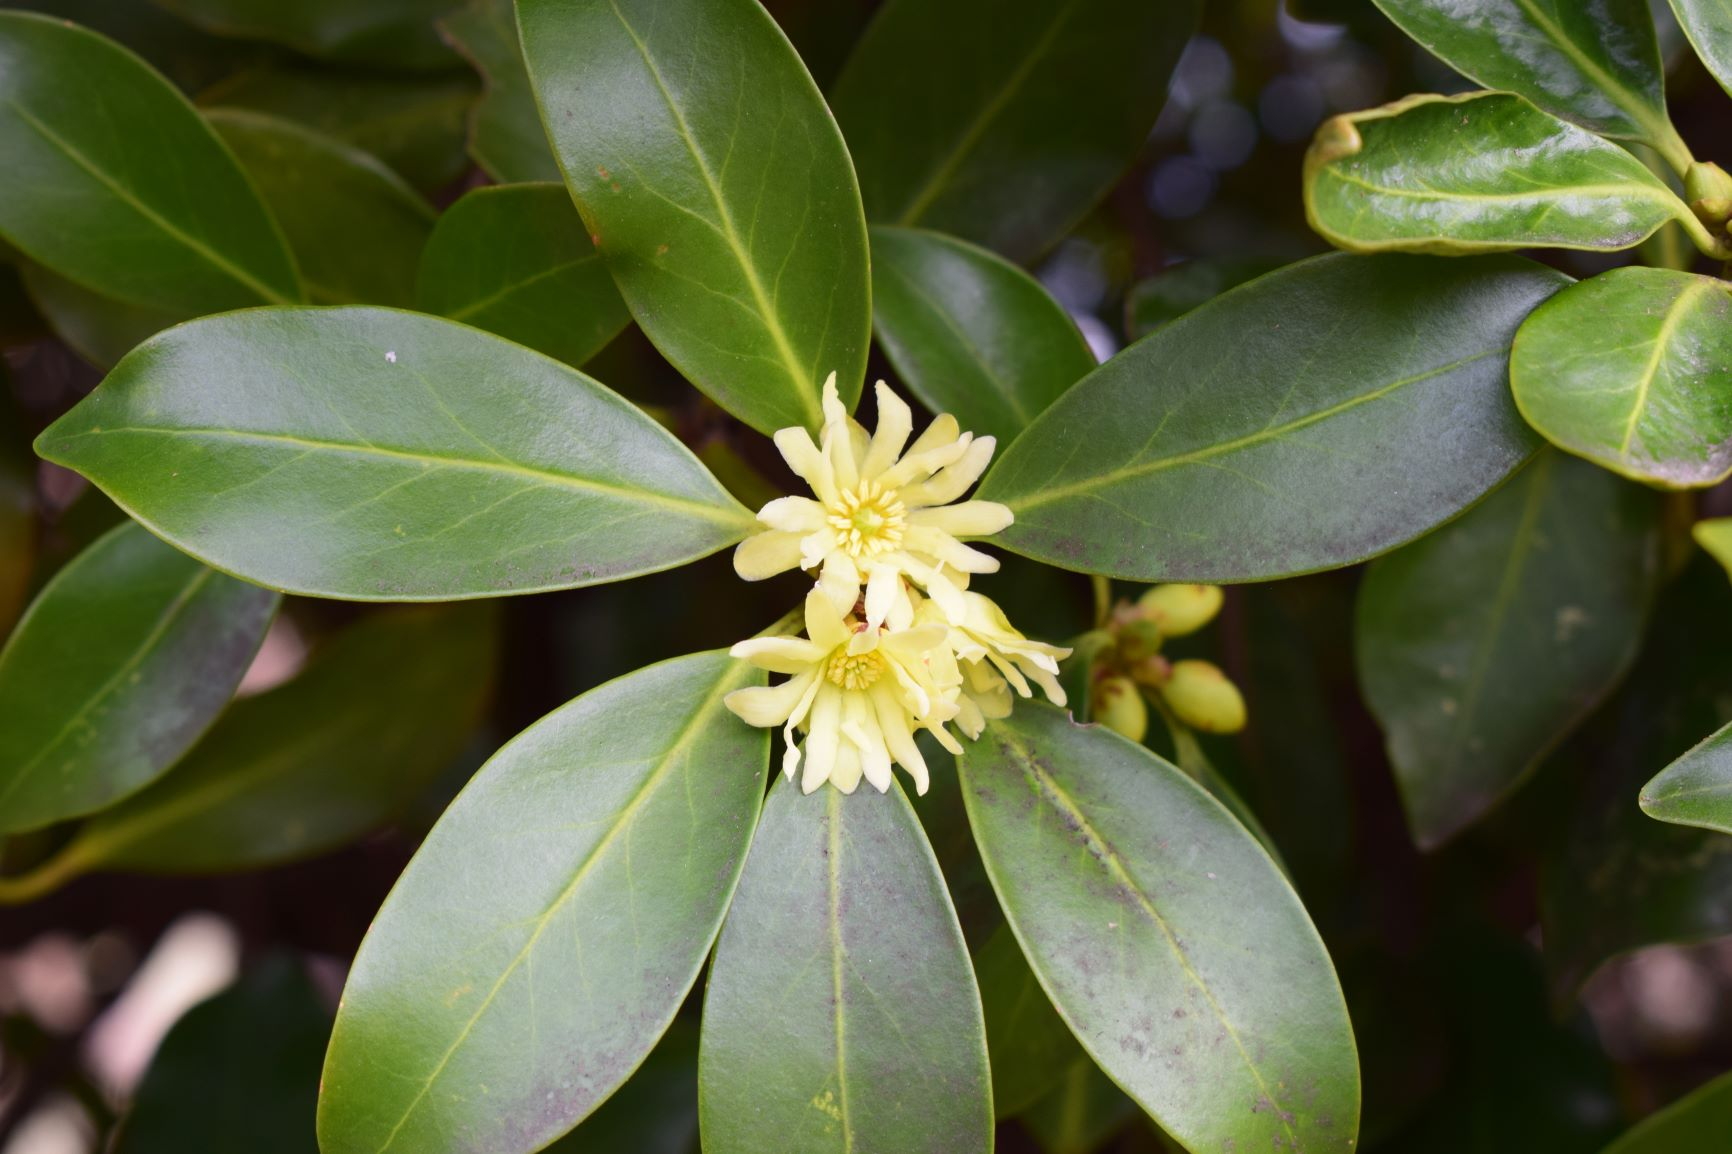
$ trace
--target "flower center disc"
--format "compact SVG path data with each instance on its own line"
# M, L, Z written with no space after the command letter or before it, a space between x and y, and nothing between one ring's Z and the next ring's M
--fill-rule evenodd
M893 494L872 481L866 481L853 491L843 493L827 508L827 523L835 532L843 550L856 559L896 549L901 543L905 525L905 505Z
M844 689L857 690L868 688L878 680L884 671L884 660L878 652L850 655L845 649L836 653L830 660L826 673L831 682Z

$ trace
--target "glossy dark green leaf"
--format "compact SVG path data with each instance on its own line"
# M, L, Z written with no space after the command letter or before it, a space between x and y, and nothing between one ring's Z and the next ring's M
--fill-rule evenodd
M1715 733L1666 768L1643 788L1640 799L1643 811L1659 820L1732 834L1732 724Z
M468 130L468 154L494 179L505 183L560 181L561 174L543 125L524 63L512 0L472 0L462 8L442 18L439 24L445 36L469 60L481 77L486 90L470 115Z
M390 820L464 749L489 694L494 664L494 616L483 606L400 608L375 614L326 643L301 674L278 688L235 703L189 756L152 786L87 822L53 867L62 878L98 869L170 874L228 872L305 858L346 843Z
M246 169L283 228L296 257L311 301L322 304L358 303L405 306L413 304L416 269L436 216L431 206L398 176L374 157L292 121L248 110L215 108L206 116Z
M122 302L95 292L37 265L27 263L19 270L35 306L57 337L95 367L109 370L134 347L164 329L189 318L185 311L170 312L149 306Z
M1732 588L1719 568L1700 555L1691 567L1663 591L1643 654L1621 692L1561 754L1579 798L1561 817L1561 831L1542 859L1540 894L1545 951L1555 996L1565 1001L1600 964L1619 953L1658 943L1695 941L1732 934L1732 836L1653 820L1637 806L1638 795L1655 770L1683 756L1706 735L1732 721L1732 669L1724 655L1732 650Z
M1205 258L1187 260L1136 284L1126 298L1126 330L1133 340L1140 339L1230 289L1279 267L1279 262L1258 260L1218 260Z
M1360 590L1356 639L1360 685L1383 730L1411 829L1421 848L1433 848L1485 814L1612 689L1634 659L1659 573L1660 502L1656 495L1585 462L1546 449L1504 487L1458 520L1371 565Z
M700 1068L700 1116L705 1154L758 1154L771 1149L803 1152L895 1151L899 1154L984 1154L992 1149L992 1106L979 995L957 919L933 853L899 785L884 795L868 789L847 796L829 787L805 796L788 780L778 780L768 799L746 870L717 946L705 1000Z
M235 160L186 100L146 64L117 45L80 28L24 12L0 11L0 156L0 235L32 260L101 294L136 304L195 313L266 303L288 303L301 297L294 265L280 232Z
M1358 251L1396 250L1450 255L1541 246L1604 251L1632 248L1672 219L1706 237L1705 229L1673 191L1630 152L1506 93L1470 93L1457 97L1414 96L1381 108L1334 117L1320 128L1306 158L1303 192L1311 227L1338 247Z
M1684 1098L1651 1116L1606 1148L1603 1154L1702 1154L1725 1142L1727 1134L1732 1134L1732 1074L1726 1074L1704 1085Z
M1505 354L1520 319L1566 281L1535 264L1507 257L1465 261L1335 255L1296 264L1222 296L1120 353L1064 395L1002 455L981 486L980 496L1009 504L1017 521L997 539L1014 551L1057 565L1134 580L1219 582L1268 579L1357 562L1408 541L1456 515L1505 478L1539 443L1509 401Z
M40 454L84 474L151 529L218 568L283 590L361 600L433 600L529 592L612 580L678 565L730 545L752 528L750 517L676 440L628 402L565 366L471 328L416 314L377 308L256 310L201 319L160 335L130 354L94 393L38 438Z
M216 573L129 523L114 530L64 568L37 598L0 654L0 833L30 829L96 810L150 783L182 757L221 713L254 657L278 605L276 594Z
M534 725L494 756L441 818L381 909L350 973L324 1073L318 1125L323 1154L468 1152L529 1154L570 1129L624 1082L663 1033L699 973L740 875L761 802L769 750L768 731L750 729L727 713L721 699L762 676L718 651L654 665L593 690Z
M1225 809L1175 767L1101 727L1075 725L1057 708L1021 702L1010 718L994 722L958 762L976 839L1011 926L1053 1003L1094 1060L1172 1136L1189 1149L1348 1151L1355 1149L1359 1112L1358 1068L1345 1005L1325 948L1281 872Z
M1104 195L1141 150L1165 100L1169 77L1202 7L1196 0L889 0L861 39L834 87L831 99L856 164L868 214L876 222L936 229L985 245L1017 261L1027 261L1065 234Z
M579 1127L547 1148L547 1154L696 1154L698 1143L697 1068L700 1032L695 1024L678 1018L645 1060L622 1087Z
M1732 518L1719 518L1699 522L1691 529L1695 540L1732 575Z
M270 955L236 985L186 1012L163 1039L120 1127L113 1154L193 1154L200 1151L245 1150L249 1154L316 1154L313 1119L321 1060L330 1029L329 1011L300 963L290 955Z
M1529 423L1558 446L1634 479L1669 488L1703 487L1732 476L1732 286L1717 278L1664 269L1619 268L1573 285L1539 308L1519 330L1511 357L1511 379L1516 402Z
M1061 1082L1072 1059L1087 1060L1065 1023L1053 1007L1028 964L1015 937L1007 926L1001 925L973 957L981 998L991 1069L994 1110L999 1118L1017 1116Z
M1676 157L1683 146L1667 119L1660 54L1647 0L1376 0L1377 6L1403 30L1457 70L1489 88L1516 92L1549 112L1602 135L1643 140Z
M4 362L0 360L0 638L4 637L24 605L35 564L37 548L35 461L29 450L21 416L13 404Z
M1008 443L1067 389L1094 368L1097 362L1068 313L1030 276L987 250L935 232L879 226L872 229L874 331L902 381L931 412L952 412L965 429Z
M794 424L818 428L821 383L832 371L850 408L861 387L870 327L868 242L854 172L840 134L798 56L756 0L618 0L607 5L521 0L519 18L530 77L573 198L641 328L680 372L731 412L765 433Z
M158 4L217 36L273 42L317 58L341 62L413 69L446 68L458 62L436 34L434 20L461 0L292 0L153 0Z
M469 164L465 148L466 120L479 91L475 79L460 73L388 74L276 64L243 71L200 93L197 102L205 108L242 108L293 120L378 158L423 193L440 189L458 178Z
M1671 0L1671 6L1698 56L1724 88L1732 94L1732 4L1725 0Z
M591 242L563 184L525 184L481 188L468 193L441 216L422 257L417 289L418 308L492 332L577 367L583 364L623 330L631 318L605 264Z

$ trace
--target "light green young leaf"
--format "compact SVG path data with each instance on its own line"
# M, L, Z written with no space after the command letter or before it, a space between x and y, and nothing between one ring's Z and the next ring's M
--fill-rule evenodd
M1642 788L1640 806L1651 817L1676 824L1732 833L1732 724L1715 733L1668 766Z
M417 307L503 336L576 367L589 360L630 323L630 316L599 253L595 250L563 184L522 184L481 188L468 193L441 216L422 256L417 292Z
M1377 6L1405 32L1457 70L1489 88L1515 92L1549 112L1604 136L1646 141L1674 161L1688 162L1689 155L1667 117L1660 52L1647 0L1376 0Z
M1349 1152L1356 1146L1360 1093L1352 1030L1328 954L1295 893L1263 850L1220 804L1175 767L1101 727L1075 725L1056 707L1021 702L1011 717L993 722L958 762L971 824L1000 903L1043 987L1093 1060L1187 1150L1280 1149Z
M1338 116L1321 126L1305 160L1304 189L1308 219L1315 230L1336 246L1356 251L1400 251L1454 254L1546 247L1609 251L1634 247L1666 223L1677 219L1707 249L1717 244L1678 196L1629 152L1507 93L1471 93L1456 97L1412 96L1381 108Z
M1634 659L1658 579L1660 502L1655 494L1549 448L1482 504L1432 534L1372 564L1360 588L1355 636L1360 684L1382 728L1411 829L1420 848L1433 849L1487 812L1606 696Z
M1732 94L1732 0L1671 0L1672 8L1698 56L1725 89Z
M73 25L24 12L0 11L0 176L0 236L33 261L99 294L132 304L192 314L266 303L290 303L302 297L293 261L278 228L231 154L185 98L144 62L111 41Z
M296 123L250 110L214 109L206 117L242 163L282 227L296 256L310 300L319 304L374 304L406 307L413 303L416 268L437 214L411 187L374 157Z
M751 517L679 442L638 409L577 371L477 330L419 314L367 308L254 310L197 320L160 335L128 355L98 389L38 438L38 453L85 475L152 530L221 570L285 591L358 600L443 600L574 587L670 568L732 544L753 529Z
M525 1154L542 1148L588 1115L635 1071L677 1012L703 964L739 879L759 811L769 753L768 731L751 729L725 711L723 696L763 676L718 651L653 665L593 690L535 724L495 755L440 819L376 918L350 973L325 1067L318 1128L324 1154Z
M1604 1150L1602 1154L1703 1154L1724 1141L1727 1134L1732 1133L1732 1072L1709 1082L1687 1096L1644 1120Z
M906 1154L985 1154L992 1149L993 1112L979 994L943 876L900 784L883 796L867 788L847 797L831 787L805 796L788 780L779 780L771 792L744 876L718 943L705 1002L699 1073L702 1144L707 1154L759 1154L774 1149L816 1154L878 1151Z
M1033 258L1069 231L1109 189L1141 151L1166 97L1171 71L1199 19L1197 0L892 0L881 8L834 85L831 99L856 164L868 214L874 222L934 229L974 241L1019 262Z
M560 181L561 175L539 113L524 62L512 0L474 0L439 20L439 27L447 39L468 58L483 80L485 92L469 114L468 147L469 156L490 176L503 183Z
M519 20L530 77L572 196L641 328L678 369L728 410L764 433L793 425L821 426L820 387L832 371L850 408L860 392L870 329L869 247L853 167L836 126L798 56L757 0L620 0L575 6L562 0L520 0Z
M988 251L938 233L876 225L872 230L874 319L876 337L902 380L929 410L954 414L963 428L1008 443L1061 394L1095 367L1095 358L1069 315L1031 276Z
M0 654L0 833L32 829L97 810L151 783L197 742L228 703L262 641L279 601L275 593L217 574L130 523L113 530L71 562L40 593Z
M1692 529L1694 539L1732 575L1732 517L1699 521Z
M1009 504L1017 521L998 538L1006 548L1052 564L1131 580L1211 582L1262 580L1355 563L1404 543L1461 512L1509 475L1540 444L1511 403L1505 369L1507 348L1522 318L1566 281L1555 273L1514 257L1448 261L1416 257L1332 255L1300 263L1223 295L1120 353L1066 393L1005 451L980 488L981 497Z
M1511 356L1511 381L1516 403L1529 423L1556 445L1625 476L1665 488L1707 487L1732 475L1732 286L1717 278L1663 269L1626 267L1572 285L1536 310L1517 333Z

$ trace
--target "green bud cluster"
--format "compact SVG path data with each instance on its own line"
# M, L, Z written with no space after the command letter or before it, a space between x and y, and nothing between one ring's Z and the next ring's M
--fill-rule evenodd
M1089 653L1092 719L1139 743L1146 735L1149 717L1146 698L1155 697L1183 724L1200 731L1225 734L1240 731L1247 721L1243 695L1220 668L1199 658L1171 661L1160 654L1164 639L1189 635L1209 624L1218 614L1225 598L1220 587L1195 584L1163 584L1149 588L1135 603L1120 601L1099 635L1100 645L1078 648Z

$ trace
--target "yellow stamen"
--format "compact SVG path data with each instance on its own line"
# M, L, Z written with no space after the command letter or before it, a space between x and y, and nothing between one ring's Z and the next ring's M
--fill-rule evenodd
M860 654L848 654L845 649L839 650L830 660L825 674L832 683L844 689L859 690L868 688L880 678L884 671L884 659L877 651Z
M841 493L826 509L827 523L835 532L842 549L854 559L872 556L898 548L902 542L906 521L906 508L893 491L888 491L873 481L864 481L855 490Z

